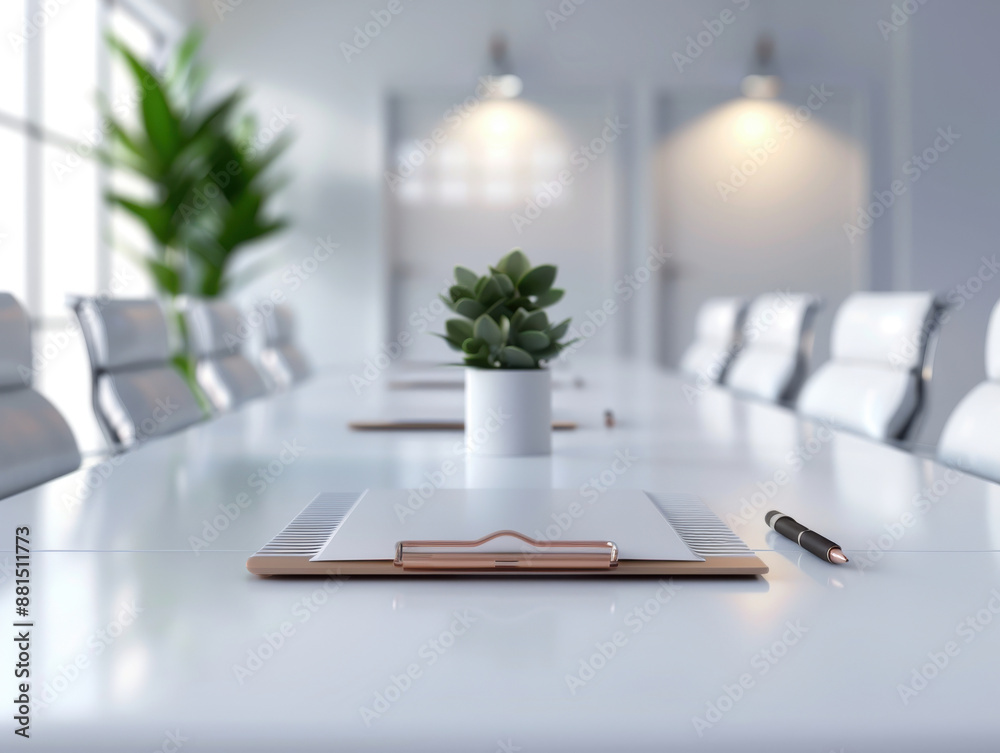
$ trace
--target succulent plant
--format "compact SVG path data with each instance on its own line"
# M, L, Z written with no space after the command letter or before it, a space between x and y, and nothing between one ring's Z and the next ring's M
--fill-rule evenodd
M457 266L454 271L456 283L442 299L449 308L464 318L446 320L446 334L440 335L453 349L463 352L465 365L478 368L538 369L573 341L560 343L567 332L571 320L552 325L543 309L556 303L563 297L565 291L552 287L558 269L551 264L532 267L526 255L519 249L514 249L483 277L465 267Z

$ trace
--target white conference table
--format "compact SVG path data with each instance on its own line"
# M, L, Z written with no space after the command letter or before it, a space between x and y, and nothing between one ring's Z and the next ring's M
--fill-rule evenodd
M584 387L553 390L555 417L579 421L579 430L555 433L550 458L465 459L459 432L350 432L349 418L461 417L462 392L448 389L390 390L388 375L357 397L345 374L323 374L302 387L0 502L0 612L14 613L13 530L31 527L32 693L42 702L31 716L32 750L157 750L694 750L793 751L994 750L1000 736L995 687L1000 658L1000 487L877 443L826 429L783 410L712 389L689 401L678 376L638 366L581 362ZM431 480L448 487L579 487L594 482L647 490L696 492L766 561L771 573L757 578L594 579L588 578L258 579L245 571L245 559L285 525L318 491L416 487ZM772 507L790 514L841 544L853 561L841 567L825 564L765 528L762 517ZM4 694L14 691L14 627L0 642ZM614 410L617 426L604 428L603 410ZM8 712L4 736L16 726Z

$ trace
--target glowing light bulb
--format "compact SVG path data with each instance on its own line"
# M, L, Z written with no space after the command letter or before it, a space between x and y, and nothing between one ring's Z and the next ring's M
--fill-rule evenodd
M746 113L739 118L737 122L737 132L740 139L745 143L752 144L760 142L768 132L769 128L769 123L763 113L754 111Z

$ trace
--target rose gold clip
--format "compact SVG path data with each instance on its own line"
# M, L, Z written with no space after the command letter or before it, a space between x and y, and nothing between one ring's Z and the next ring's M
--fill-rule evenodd
M405 569L441 570L446 569L487 569L504 570L508 569L551 570L609 569L618 565L618 549L612 541L538 541L512 530L501 530L474 541L401 541L397 543L394 564ZM528 550L497 552L469 551L498 538L506 536L516 538L537 551Z

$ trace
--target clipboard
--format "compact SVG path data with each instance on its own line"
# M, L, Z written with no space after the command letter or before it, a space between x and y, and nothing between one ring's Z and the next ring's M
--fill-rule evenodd
M404 419L402 420L355 420L348 423L349 428L356 431L464 431L465 425L463 420L437 419ZM574 430L578 428L578 424L574 421L560 420L553 420L551 429L556 431L567 430Z
M465 575L474 576L581 575L590 577L687 575L696 576L753 576L766 574L769 568L694 494L647 494L691 553L699 557L698 561L623 559L615 541L589 539L545 540L511 529L492 531L477 539L399 539L381 559L316 560L360 499L359 493L324 493L317 496L298 516L247 561L248 572L261 576L420 576Z

